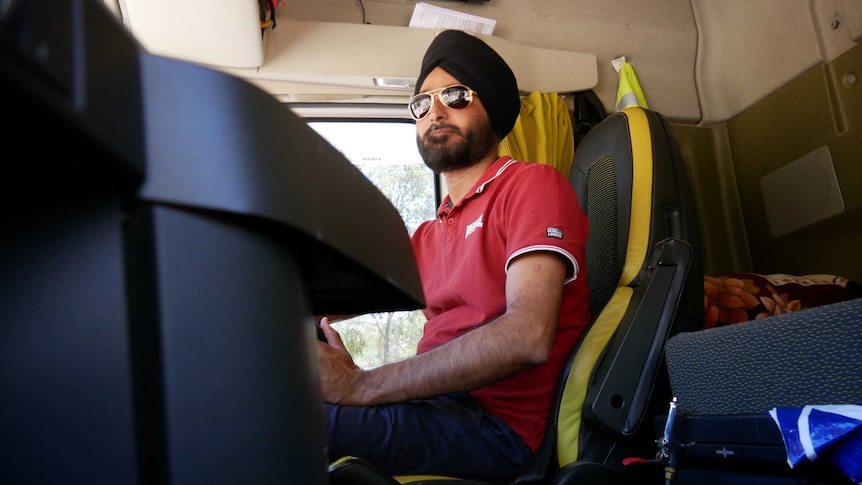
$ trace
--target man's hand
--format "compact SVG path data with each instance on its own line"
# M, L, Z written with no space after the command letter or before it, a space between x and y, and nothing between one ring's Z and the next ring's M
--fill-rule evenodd
M341 404L357 404L351 396L352 391L356 388L359 379L364 372L354 362L344 345L337 331L331 327L329 318L323 317L320 321L320 327L327 342L318 341L318 353L322 395L325 402Z

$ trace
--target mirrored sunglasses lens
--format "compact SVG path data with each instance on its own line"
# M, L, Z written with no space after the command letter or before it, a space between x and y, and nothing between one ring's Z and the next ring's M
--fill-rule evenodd
M440 93L440 98L443 104L450 108L457 109L463 109L470 105L470 93L466 88L459 86L454 86L447 89Z
M411 100L409 107L411 112L414 117L418 119L423 117L427 114L430 109L432 103L432 99L430 95L424 94L426 95L418 95Z

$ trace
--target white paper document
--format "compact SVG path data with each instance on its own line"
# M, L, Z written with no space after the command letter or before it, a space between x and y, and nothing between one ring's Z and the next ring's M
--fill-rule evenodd
M425 3L421 2L416 4L408 27L429 28L437 29L444 28L450 28L484 34L492 35L496 24L496 20L459 12Z

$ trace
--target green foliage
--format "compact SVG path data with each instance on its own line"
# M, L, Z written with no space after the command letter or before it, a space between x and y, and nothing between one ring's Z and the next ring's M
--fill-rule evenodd
M356 364L363 368L371 368L382 364L399 360L415 355L417 343L422 334L425 318L421 311L377 313L363 315L352 319L336 322L333 326L341 336L345 346L353 357Z
M422 334L425 318L420 310L408 312L374 313L339 322L334 325L341 335L345 346L354 358L354 362L361 367L368 368L403 359L415 355L417 343ZM433 218L435 209L433 175L424 165L414 163L406 164L394 165L358 164L358 166L370 181L378 187L396 208L404 221L408 231L412 234L421 222Z
M412 234L421 222L434 218L435 212L433 173L423 164L405 164L395 165L376 165L370 164L358 166L370 181L381 190L399 212L408 230Z

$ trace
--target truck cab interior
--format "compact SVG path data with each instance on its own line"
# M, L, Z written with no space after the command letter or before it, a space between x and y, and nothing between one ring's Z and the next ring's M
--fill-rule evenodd
M859 483L862 427L850 426L837 445L796 467L775 414L788 407L862 406L862 85L862 4L854 0L672 1L659 2L572 0L566 2L361 0L220 0L197 6L162 0L12 0L0 3L0 104L6 125L0 252L0 483L425 483L460 477L392 477L359 460L327 460L315 358L314 315L418 310L425 303L402 212L314 124L333 122L413 123L406 108L425 47L443 27L413 22L461 20L499 52L515 71L522 94L543 93L562 101L573 156L562 163L593 225L588 245L594 318L558 385L553 421L535 462L511 483ZM622 108L622 58L639 92L633 106ZM438 204L445 189L434 179L433 197Z

